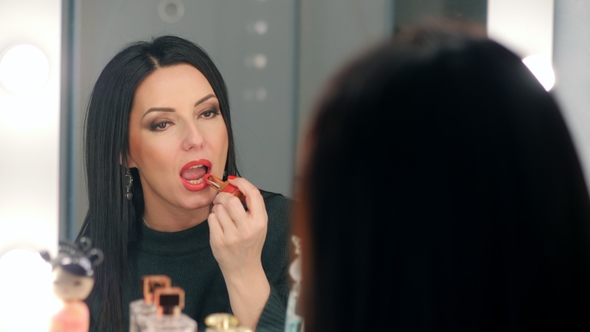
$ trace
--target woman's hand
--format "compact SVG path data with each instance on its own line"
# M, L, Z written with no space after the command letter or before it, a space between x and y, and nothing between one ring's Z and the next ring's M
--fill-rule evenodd
M246 211L238 198L228 193L219 193L213 201L213 207L208 219L210 230L210 242L213 254L219 265L224 277L227 286L233 313L237 316L241 324L254 329L270 293L270 286L262 267L261 258L262 249L266 238L268 218L264 202L259 190L249 182L242 178L229 179L231 184L237 187L244 194L248 211Z

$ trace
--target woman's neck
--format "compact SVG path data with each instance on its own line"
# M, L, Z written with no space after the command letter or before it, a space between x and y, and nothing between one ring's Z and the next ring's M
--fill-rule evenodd
M207 206L199 209L187 211L173 211L154 208L150 208L146 203L146 206L143 217L143 223L149 228L161 232L176 232L186 230L202 223L207 220L211 207Z

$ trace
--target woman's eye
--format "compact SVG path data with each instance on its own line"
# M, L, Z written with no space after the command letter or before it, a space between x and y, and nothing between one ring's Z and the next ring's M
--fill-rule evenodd
M202 113L201 112L201 117L206 118L212 118L216 116L216 115L220 113L215 109L211 109L206 111Z
M157 123L156 123L151 126L151 130L156 131L160 131L166 129L170 124L170 122L159 122Z

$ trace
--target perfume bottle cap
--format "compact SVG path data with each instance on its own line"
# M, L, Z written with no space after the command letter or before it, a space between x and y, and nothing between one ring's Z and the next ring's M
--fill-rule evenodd
M184 307L185 303L185 293L183 289L179 287L161 287L154 290L154 303L156 306L156 314L159 316L167 315L176 316L180 316L181 311Z
M251 329L243 326L237 326L233 327L234 326L228 328L221 331L228 332L254 332Z
M144 298L144 302L148 304L154 303L154 292L157 288L164 287L171 287L171 278L165 275L147 275L142 277L142 291Z
M237 317L228 313L215 313L208 315L205 319L205 325L219 331L227 331L231 327L237 327L239 324Z

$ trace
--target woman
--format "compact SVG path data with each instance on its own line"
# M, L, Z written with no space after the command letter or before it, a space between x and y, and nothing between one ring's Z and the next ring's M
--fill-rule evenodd
M582 171L572 141L556 103L514 53L461 24L409 29L349 64L336 75L320 99L304 148L296 227L303 240L303 304L306 332L353 331L576 331L590 330L590 205Z
M194 318L202 330L204 317L213 312L231 312L239 318L242 325L270 331L283 329L287 291L288 246L287 242L289 201L280 195L258 190L246 180L238 177L227 92L221 75L207 54L192 42L173 36L161 36L150 42L138 42L122 50L105 67L94 87L86 120L86 163L88 184L89 210L80 234L90 237L97 247L103 250L105 257L104 263L96 269L96 285L89 301L92 311L92 330L122 330L128 327L128 303L141 297L139 282L142 275L163 274L170 276L173 285L183 287L186 293L185 313ZM228 180L245 195L246 210L237 197L210 189L203 179L210 174Z

